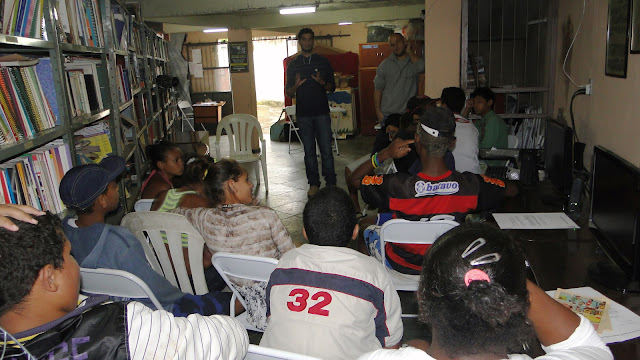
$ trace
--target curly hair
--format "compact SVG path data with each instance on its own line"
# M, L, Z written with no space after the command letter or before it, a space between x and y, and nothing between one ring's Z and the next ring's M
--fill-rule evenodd
M335 186L323 188L306 203L303 213L303 221L304 227L309 243L322 246L331 246L346 247L351 240L354 228L357 223L355 208L347 192Z
M177 145L171 142L165 141L161 141L156 144L151 144L146 147L146 153L150 161L153 168L157 170L157 163L162 162L166 160L167 154L170 150L179 149Z
M185 165L184 172L181 176L177 177L173 180L174 187L178 188L181 187L191 185L195 185L203 183L205 175L208 175L209 171L211 171L215 163L213 159L209 156L194 156L189 159Z
M0 316L20 305L31 291L39 275L40 270L48 264L59 270L63 265L64 259L63 251L66 240L61 229L61 220L54 214L48 212L44 215L37 217L38 224L36 225L16 220L12 220L20 229L15 232L0 228Z
M300 29L297 35L297 40L300 40L304 34L311 34L312 39L314 39L315 35L312 29L308 28L304 28Z
M506 233L487 225L477 224L464 224L440 236L426 254L422 268L418 294L421 321L431 325L433 333L449 357L456 358L461 356L485 353L504 355L505 349L509 353L522 352L523 346L535 340L535 335L526 315L529 308L528 293L526 286L526 271L525 258L520 248ZM467 287L465 283L465 274L472 269L479 269L488 275L490 281L471 281ZM471 265L472 260L494 258L493 262Z
M237 161L228 159L222 159L216 163L208 173L204 180L205 191L210 203L214 207L223 203L224 199L224 185L226 181L231 180L236 181L246 172Z

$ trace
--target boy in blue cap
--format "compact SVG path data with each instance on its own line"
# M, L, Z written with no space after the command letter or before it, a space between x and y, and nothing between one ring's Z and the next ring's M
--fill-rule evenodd
M127 271L137 276L147 284L163 307L177 316L186 316L193 313L205 315L220 314L229 314L229 304L231 293L213 292L199 296L181 292L160 274L153 270L146 259L144 251L137 238L127 229L121 226L114 226L105 223L105 216L118 208L120 196L116 180L125 169L125 160L118 156L109 156L99 163L76 166L67 172L61 181L59 190L61 198L65 205L76 212L76 217L66 217L63 221L63 230L72 245L72 254L82 268L107 268Z

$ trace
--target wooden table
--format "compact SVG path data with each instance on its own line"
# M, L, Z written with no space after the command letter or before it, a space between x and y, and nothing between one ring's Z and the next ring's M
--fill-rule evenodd
M224 101L215 101L211 102L204 102L193 104L192 106L194 110L194 120L195 124L211 124L216 125L221 120L222 116L222 106L227 103Z

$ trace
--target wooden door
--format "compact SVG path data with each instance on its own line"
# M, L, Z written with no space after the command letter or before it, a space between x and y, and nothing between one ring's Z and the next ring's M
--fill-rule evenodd
M374 127L377 122L374 103L374 92L375 88L373 83L376 73L376 68L371 69L361 69L359 79L360 110L360 133L364 135L370 135L368 136L376 135L376 131Z
M391 54L391 49L388 43L370 43L366 44L359 44L359 54L360 68L377 67L381 62Z

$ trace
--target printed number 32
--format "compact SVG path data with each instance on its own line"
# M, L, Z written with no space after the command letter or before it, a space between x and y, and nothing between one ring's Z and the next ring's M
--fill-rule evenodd
M322 299L321 301L310 307L309 306L308 313L311 314L325 316L329 316L329 311L324 309L323 308L331 303L332 299L331 295L325 291L321 291L311 295L311 300L317 300ZM307 301L310 295L308 291L304 289L298 288L292 290L289 295L295 297L294 301L287 302L287 306L289 310L297 312L302 312L308 307Z

